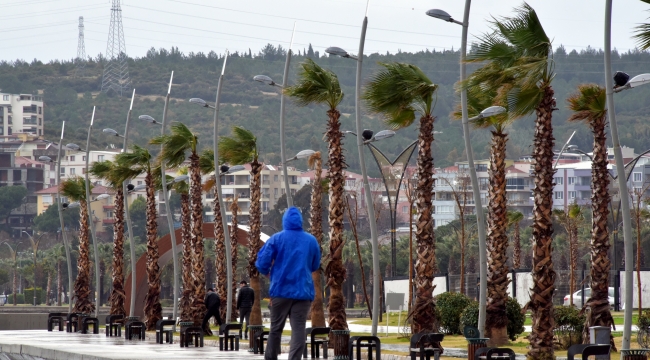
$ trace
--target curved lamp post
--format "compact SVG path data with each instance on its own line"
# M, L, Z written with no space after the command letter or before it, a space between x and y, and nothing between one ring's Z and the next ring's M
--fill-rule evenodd
M177 248L174 227L173 218L170 207L169 200L169 195L167 189L167 184L165 164L161 164L161 179L162 189L161 191L165 205L166 216L168 224L172 247L173 263L173 318L176 319L178 314L179 280L178 282L179 272ZM166 120L170 95L174 72L172 70L171 74L167 94L165 98L163 113L162 122L158 123L154 118L148 115L143 115L139 116L139 119L154 124L161 124L161 135L164 136L166 128ZM162 152L163 145L161 145L161 150Z
M57 197L57 203L61 232L65 250L68 273L68 284L69 297L68 312L72 313L72 303L74 296L74 289L72 275L72 267L70 247L66 234L64 220L62 211L64 210L62 204L60 189L61 179L61 162L63 147L62 143L64 135L65 122L63 120L60 139L58 146L58 155L56 163L56 175ZM47 162L52 162L51 158L47 156L41 156L38 161Z
M13 285L15 285L16 285L17 263L17 256L18 252L17 251L18 247L22 242L22 241L15 244L16 245L12 248L8 241L4 241L0 242L0 248L4 243L8 248L9 246L10 255L13 262L14 273L13 276ZM12 288L14 307L16 304L16 294L17 288L16 290L15 286Z
M379 275L380 268L379 261L379 256L376 221L374 211L367 174L363 149L364 142L361 137L357 137L357 147L360 166L362 174L364 190L366 199L366 204L371 233L371 241L373 260L373 280L374 284L380 284ZM360 110L361 76L363 61L363 55L368 19L367 17L369 2L368 0L362 25L358 52L357 56L350 55L348 52L338 47L330 47L325 50L328 54L335 55L356 60L357 64L355 92L355 121L357 133L362 133ZM379 309L379 286L373 286L373 309ZM373 336L377 336L377 329L379 317L375 315L372 319L372 325L371 332Z
M280 152L283 169L285 174L284 179L284 184L287 203L287 207L293 207L293 199L290 190L288 169L285 165L287 161L286 157L285 140L285 105L284 92L280 90L280 99L281 103L280 108ZM274 82L270 77L263 75L258 75L253 78L256 81L264 83L271 86L275 86L282 89L288 85L288 79L289 67L292 53L291 49L292 47L296 24L295 22L289 47L287 51L283 75L283 84L281 85Z
M40 242L40 240L44 234L42 234L36 241L32 236L32 235L25 231L21 232L24 233L29 237L31 244L33 252L34 258L34 288L33 301L33 305L36 306L36 276L37 270L36 272L37 262L37 253ZM47 297L50 294L46 294Z
M467 91L461 88L461 103L462 123L464 140L474 201L476 209L479 251L479 275L480 281L478 326L481 337L485 337L486 306L487 300L487 257L486 240L485 217L483 213L482 208L479 185L474 162L473 150L471 145L467 101ZM467 42L467 38L471 0L465 0L463 22L455 21L451 15L444 11L439 9L432 9L426 12L427 15L441 20L458 24L462 26L462 32L460 54L460 82L466 80L466 67L465 63Z
M219 202L225 241L226 259L232 259L232 252L225 209L222 196L221 181L216 175L219 169L218 140L218 119L221 93L225 69L228 55L228 51L226 50L221 73L219 77L215 102L214 106L209 105L205 100L197 98L193 98L188 101L207 108L214 109L213 132L213 145L214 159L217 201ZM227 286L227 310L226 321L230 321L231 318L233 295L231 286ZM233 271L231 261L226 261L227 284L232 284Z

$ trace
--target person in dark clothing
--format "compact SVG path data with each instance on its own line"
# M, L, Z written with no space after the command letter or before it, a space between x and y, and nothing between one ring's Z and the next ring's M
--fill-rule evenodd
M214 316L219 327L222 323L220 315L220 299L218 295L213 288L210 288L207 293L205 300L205 304L207 311L205 316L203 320L202 327L207 335L211 337L212 333L208 325L209 319Z
M242 280L240 283L240 288L237 299L237 308L240 313L240 322L243 326L245 319L246 327L244 333L245 339L249 338L248 337L248 329L250 314L253 306L255 294L253 289L249 287L246 281Z

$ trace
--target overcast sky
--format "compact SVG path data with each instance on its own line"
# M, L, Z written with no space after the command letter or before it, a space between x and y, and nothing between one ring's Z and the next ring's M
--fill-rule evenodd
M133 57L142 57L150 47L158 48L176 46L183 52L203 52L246 51L250 48L255 55L266 43L288 47L295 21L296 28L293 51L303 50L310 42L318 52L329 46L340 46L356 54L360 29L366 6L365 0L127 0L122 2L122 16L127 53ZM106 51L111 11L111 0L0 0L0 60L32 60L73 59L77 54L78 16L85 17L85 41L86 55L94 57ZM411 52L427 48L440 50L460 47L460 26L425 16L425 11L432 8L443 9L462 22L464 0L371 0L368 12L369 24L365 53L406 51ZM554 46L564 45L567 49L602 48L605 0L530 0L529 4L535 8L548 34L554 41ZM637 0L615 0L613 10L612 47L624 52L636 46L631 36L636 25L647 21L649 5ZM522 1L504 0L475 0L472 4L470 20L470 41L488 30L488 20L493 16L512 15L512 8L520 5Z

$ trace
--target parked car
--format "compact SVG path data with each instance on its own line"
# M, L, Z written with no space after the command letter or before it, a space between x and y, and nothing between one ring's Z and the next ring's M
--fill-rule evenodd
M582 298L582 290L577 290L573 295L573 303L575 307L581 308L583 307ZM608 287L608 298L611 308L614 308L615 300L615 295L614 297L615 292L614 287ZM591 295L591 288L585 288L585 301L587 301ZM570 296L569 294L564 297L564 306L570 306ZM624 308L624 304L620 301L620 307L622 311Z

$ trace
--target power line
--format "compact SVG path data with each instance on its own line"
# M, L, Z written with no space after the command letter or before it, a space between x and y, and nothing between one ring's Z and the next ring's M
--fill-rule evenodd
M24 26L9 28L0 29L0 33L5 32L25 30L29 30L43 28L59 26L68 26L78 21L76 20L68 20L70 21L66 21L58 22L48 23L41 25L36 26L32 25ZM89 19L98 19L105 18L105 16L98 16L100 17L96 17L88 18Z
M76 7L72 7L68 8L58 9L55 11L48 11L25 13L21 14L11 15L11 20L15 19L28 18L39 16L43 16L47 15L47 16L64 13L83 11L98 9L103 8L105 5L86 5L88 6Z

